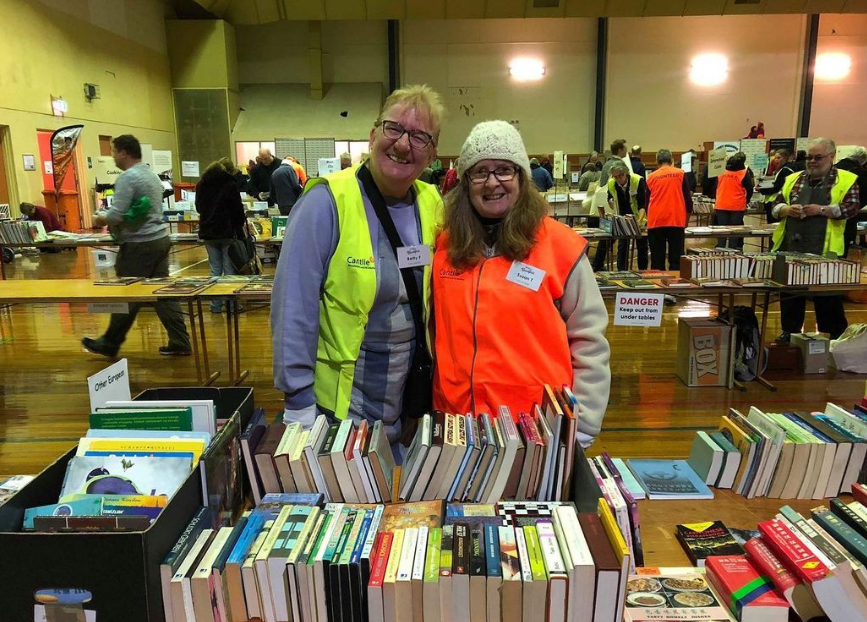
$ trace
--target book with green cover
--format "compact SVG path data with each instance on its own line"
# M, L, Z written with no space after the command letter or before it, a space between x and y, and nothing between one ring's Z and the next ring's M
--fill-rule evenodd
M169 408L167 409L144 409L140 410L122 409L102 409L89 415L90 428L99 429L157 430L162 431L193 431L192 408Z
M530 569L533 577L533 581L547 581L547 575L541 545L538 537L538 533L535 526L523 526L523 528L527 549Z

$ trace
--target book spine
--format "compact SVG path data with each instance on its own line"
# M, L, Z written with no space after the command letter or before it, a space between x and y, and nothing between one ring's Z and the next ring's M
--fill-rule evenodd
M437 582L439 578L440 560L441 556L442 528L433 528L429 530L426 557L425 559L423 581L426 583Z
M537 530L535 526L523 526L524 536L532 578L535 581L546 581L548 577L545 568L544 560Z
M439 577L448 577L452 575L452 571L454 558L453 550L454 534L454 525L446 525L442 527L441 536L441 546L439 562Z
M818 559L793 531L781 521L775 520L759 523L758 528L764 540L772 552L797 576L802 580L809 583L823 579L828 575L829 570L822 561Z
M840 499L832 499L830 503L830 508L832 513L854 530L862 537L867 537L867 522Z
M371 587L377 587L382 585L385 575L394 536L392 532L383 532L377 536L378 542L377 547L374 547L376 552L373 561L370 579L368 585Z
M814 520L853 556L862 564L867 564L867 540L839 518L826 508L819 508L811 511Z
M195 541L199 533L206 527L210 526L210 519L211 513L209 507L200 507L188 524L172 548L161 563L176 568L187 552Z
M484 539L485 563L487 570L488 577L502 577L503 575L500 560L500 547L498 529L496 525L485 524L484 527Z
M470 541L470 557L469 572L470 576L485 576L486 572L486 556L484 526L482 525L471 528Z
M428 534L429 528L426 526L420 526L418 529L418 534L415 547L414 558L412 569L412 581L423 581L426 567L426 553L428 541Z
M754 538L745 543L744 547L751 562L763 575L770 578L781 595L803 582L787 569L760 538Z
M470 562L470 534L468 525L463 523L455 524L454 531L454 548L452 569L454 575L468 575Z

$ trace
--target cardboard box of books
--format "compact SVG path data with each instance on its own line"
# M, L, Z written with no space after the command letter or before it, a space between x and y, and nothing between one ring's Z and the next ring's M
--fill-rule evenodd
M676 374L687 386L696 387L731 386L733 381L733 357L735 332L731 324L715 318L689 318L681 317L678 321L677 357Z
M240 507L240 451L239 430L251 419L253 412L252 388L234 388L193 387L148 389L136 396L135 401L180 401L213 400L218 421L224 424L202 456L202 464L191 470L159 514L146 528L133 531L22 531L25 509L56 504L67 477L68 465L79 449L75 447L49 466L0 508L0 583L3 587L0 619L32 620L37 602L33 595L39 590L80 590L89 596L83 609L95 612L97 620L123 620L127 622L164 622L159 565L205 499L218 519L236 516ZM94 523L109 517L94 517Z
M67 465L76 452L74 448L48 467L4 505L0 508L0 583L3 587L2 618L10 620L33 620L36 591L50 589L83 590L91 595L83 609L96 612L98 620L123 620L129 622L163 622L163 616L159 565L202 502L202 482L199 470L194 468L155 521L145 531L47 532L22 532L24 509L56 503L67 471Z
M815 374L826 373L830 369L832 361L830 350L830 341L827 335L820 333L797 333L791 335L791 344L799 349L802 356L803 368L804 374Z

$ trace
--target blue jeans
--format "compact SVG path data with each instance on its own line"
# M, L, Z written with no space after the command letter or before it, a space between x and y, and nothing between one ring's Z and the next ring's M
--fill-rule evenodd
M217 277L225 275L235 275L236 271L228 255L228 249L232 240L224 239L218 240L209 240L204 243L207 251L211 277ZM222 311L223 299L211 299L210 307L213 312L218 312Z

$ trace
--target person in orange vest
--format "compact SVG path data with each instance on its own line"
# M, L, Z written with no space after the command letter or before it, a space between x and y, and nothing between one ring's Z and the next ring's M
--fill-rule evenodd
M714 224L722 226L742 226L744 222L744 217L747 206L752 197L755 184L753 172L745 166L746 157L744 153L738 152L730 156L726 164L726 170L716 178L710 180L709 188L706 192L707 196L715 198ZM742 250L744 241L743 237L731 238L720 237L717 241L717 247L726 248L727 242L730 249Z
M284 160L289 160L298 178L300 184L303 188L307 181L308 177L303 167L294 156L288 155Z
M657 169L648 176L647 181L649 197L647 218L648 240L651 256L651 270L665 270L666 246L668 250L668 270L679 270L679 260L684 251L684 233L688 220L688 215L693 209L691 193L683 170L674 168L672 154L668 149L660 149L656 154Z
M435 345L434 408L451 413L497 413L500 406L507 406L513 414L532 413L534 404L541 404L545 383L557 388L567 385L577 398L578 439L585 448L600 432L610 390L609 345L604 334L609 318L586 254L588 242L573 230L547 216L547 204L532 182L529 158L518 130L505 121L486 121L475 126L463 146L458 163L459 184L446 197L445 229L437 240L432 273Z

